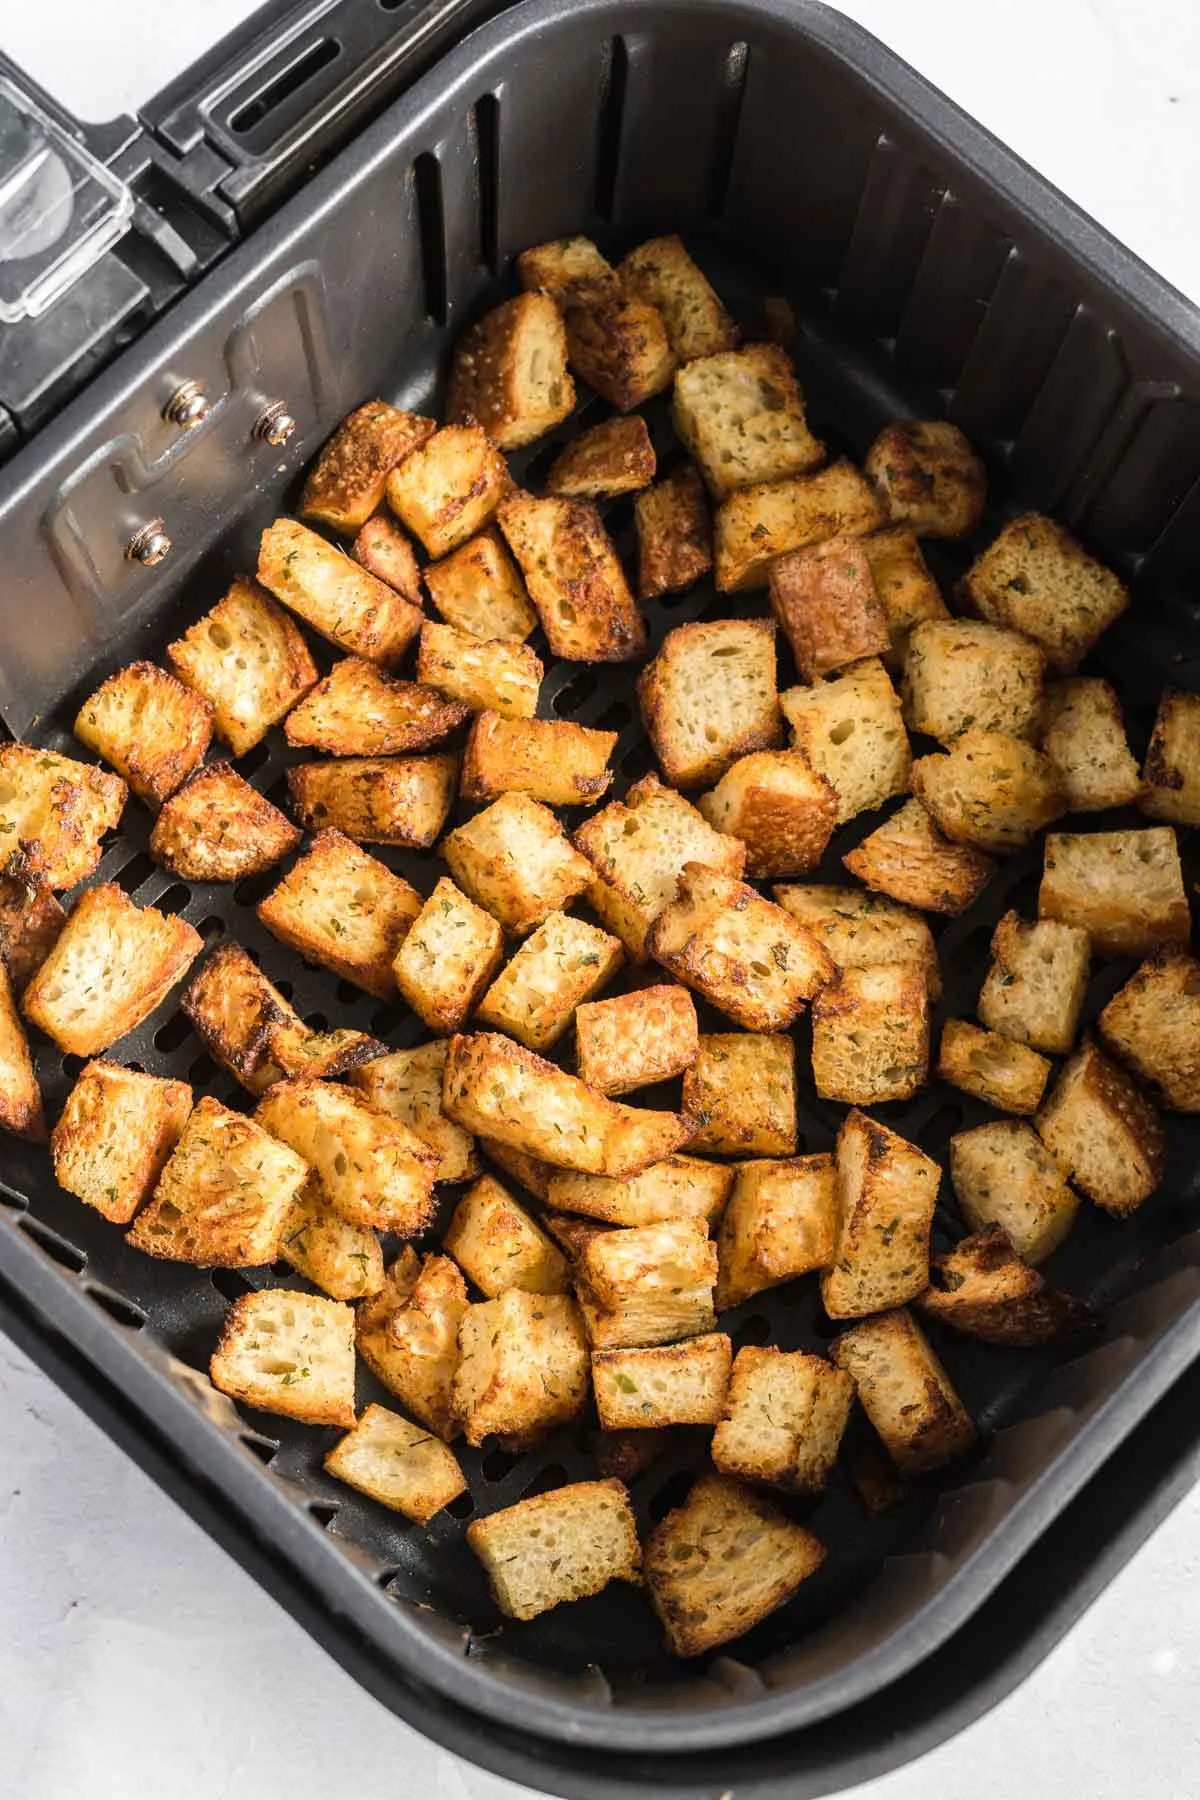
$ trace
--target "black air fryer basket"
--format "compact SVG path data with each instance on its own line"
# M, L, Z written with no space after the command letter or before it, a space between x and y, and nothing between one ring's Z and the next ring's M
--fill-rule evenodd
M454 335L506 290L513 253L546 237L587 230L613 253L658 230L677 230L752 329L770 297L787 299L797 319L796 359L817 434L856 458L888 417L949 415L989 460L995 497L988 529L1023 505L1052 511L1134 584L1135 607L1102 643L1096 666L1117 684L1139 749L1164 685L1200 689L1200 322L1192 308L874 41L823 7L766 0L523 0L461 41L113 362L0 472L0 714L13 734L64 748L80 696L132 654L156 655L254 560L261 527L294 502L298 473L347 410L373 394L431 409ZM986 1702L988 1645L1000 1667L1066 1603L1082 1544L1104 1543L1115 1490L1067 1509L1107 1458L1131 1514L1157 1490L1144 1420L1200 1350L1200 1127L1174 1115L1163 1189L1126 1223L1087 1208L1053 1266L1055 1277L1104 1308L1105 1332L1076 1354L1003 1353L956 1340L943 1353L988 1442L981 1456L886 1517L869 1517L841 1477L808 1518L830 1557L799 1597L723 1656L672 1664L638 1595L615 1589L522 1627L503 1626L463 1540L464 1517L595 1471L579 1434L561 1433L531 1454L464 1453L471 1497L422 1531L324 1475L328 1434L237 1410L207 1383L207 1356L242 1277L151 1262L51 1182L44 1152L5 1143L0 1198L0 1316L395 1710L468 1755L556 1791L593 1795L637 1786L690 1796L735 1785L811 1794L868 1769L846 1758L871 1735L911 1752ZM307 1017L367 1026L395 1043L415 1042L414 1021L290 956L258 926L252 907L274 878L223 888L177 882L146 857L146 815L134 804L96 875L251 950ZM993 923L1007 907L1035 908L1038 856L1007 863L978 908L938 927L948 1017L972 1013ZM650 766L633 711L631 671L558 666L543 687L543 711L618 730L621 781ZM232 1100L232 1085L202 1056L172 997L117 1053ZM736 1341L819 1347L828 1332L808 1284L761 1296L724 1316ZM886 1119L935 1155L984 1109L936 1084ZM659 1517L685 1484L686 1457L656 1465L634 1485L642 1518ZM704 587L652 609L652 640L687 618L724 616L732 606ZM216 404L200 429L181 435L161 415L182 382L199 380ZM277 798L289 757L277 734L238 765ZM803 1149L828 1148L839 1114L810 1095L802 1103ZM129 560L128 542L160 518L175 547L157 568ZM256 418L281 401L300 426L283 451L252 435ZM79 1067L43 1046L39 1066L52 1115ZM228 139L214 81L192 147ZM293 107L289 143L311 153L312 123ZM1092 982L1093 1014L1123 977L1114 967ZM545 469L546 444L514 460L518 474ZM427 890L430 867L384 853ZM617 505L608 521L626 551L630 519ZM949 1207L937 1225L943 1244L963 1229ZM1059 1564L1032 1546L1054 1527ZM896 1710L927 1723L903 1740ZM1183 841L1190 891L1197 846ZM665 407L649 423L665 442Z

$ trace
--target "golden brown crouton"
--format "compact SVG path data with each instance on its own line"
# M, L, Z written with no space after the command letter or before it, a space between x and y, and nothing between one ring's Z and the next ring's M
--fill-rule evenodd
M715 1298L722 1311L764 1290L830 1264L834 1256L838 1216L837 1177L833 1156L824 1154L742 1163L737 1169L732 1192L718 1232L719 1271Z
M310 747L338 757L387 756L427 749L441 741L469 717L469 708L424 685L392 678L374 664L359 657L342 658L287 717L284 730L289 745Z
M1200 694L1167 689L1161 697L1146 760L1144 775L1145 786L1140 803L1144 812L1154 818L1186 825L1200 825Z
M461 888L496 918L508 933L523 934L553 911L564 909L587 885L592 875L591 864L571 846L555 815L525 793L509 792L445 837L439 850Z
M447 1050L445 1041L435 1041L410 1049L397 1050L373 1059L350 1072L350 1079L375 1107L402 1121L439 1157L434 1178L439 1182L456 1182L470 1179L477 1173L479 1165L472 1136L443 1115L441 1108L442 1082Z
M791 1155L797 1148L795 1045L790 1036L748 1032L701 1035L694 1061L683 1077L682 1109L699 1122L690 1146L696 1151L755 1156Z
M836 1141L838 1230L832 1265L821 1278L823 1306L832 1318L852 1317L903 1304L928 1286L930 1230L941 1176L940 1167L913 1144L856 1109L844 1119Z
M942 836L920 802L912 798L842 858L844 866L869 887L920 910L956 915L966 910L978 897L995 872L995 861L972 847L956 844Z
M1016 631L974 620L943 618L918 624L910 636L904 671L903 696L905 717L910 728L949 744L972 727L1028 740L1034 736L1040 721L1045 661L1039 646Z
M399 993L433 1031L447 1035L459 1029L484 993L500 965L503 952L501 927L491 916L461 893L450 879L442 877L401 943L392 967Z
M642 600L686 590L712 567L712 532L703 481L697 469L689 462L638 496L634 504L639 553L638 595Z
M375 1403L367 1406L354 1427L324 1458L324 1467L332 1476L422 1525L467 1489L467 1481L452 1451L428 1431Z
M1085 834L1050 833L1045 840L1043 875L1038 898L1039 917L1062 920L1087 932L1094 951L1101 956L1144 955L1167 943L1188 944L1191 922L1174 829L1167 827Z
M347 1304L290 1290L266 1289L240 1296L230 1308L208 1370L216 1389L248 1405L310 1423L348 1428L354 1426L354 1309Z
M946 421L901 420L884 427L871 445L864 463L864 471L878 493L892 521L909 526L920 536L954 539L970 536L980 523L986 500L987 482L985 469L961 429Z
M1200 962L1185 952L1175 949L1158 952L1145 961L1102 1011L1097 1025L1107 1044L1155 1091L1165 1106L1184 1112L1200 1112Z
M420 628L423 616L421 610L309 528L290 519L279 518L263 532L256 573L260 583L324 637L347 652L390 667L396 663Z
M230 882L264 872L299 845L302 834L281 812L223 761L198 769L162 807L147 844L154 861L187 880Z
M707 485L717 501L748 485L777 482L813 469L824 460L825 448L813 437L806 423L803 401L789 356L779 346L760 344L710 353L688 361L676 372L672 413L678 435L702 470Z
M316 834L334 828L356 842L430 847L439 835L453 803L459 759L449 752L410 757L346 757L331 761L296 765L288 769L288 784L293 807L301 823Z
M567 342L559 309L547 294L529 291L499 304L464 334L454 348L446 417L457 425L477 421L501 450L512 450L535 440L568 416L575 404L575 389L567 369Z
M24 854L28 872L53 890L71 888L94 871L101 857L100 837L119 822L129 790L121 777L71 758L20 743L0 743L0 843L7 854L19 848Z
M991 1030L1047 1053L1064 1054L1071 1049L1086 992L1091 951L1086 931L1048 918L1026 923L1011 909L998 922L991 941L992 960L979 997L978 1017Z
M372 400L351 412L324 446L305 483L299 509L301 517L323 523L345 533L357 532L383 502L387 477L391 470L428 440L437 428L433 420L397 409L380 400Z
M950 1019L944 1026L936 1071L940 1078L1002 1110L1019 1114L1031 1114L1037 1111L1052 1068L1048 1060L1023 1044L960 1019Z
M1049 1286L1042 1276L1020 1259L1004 1231L996 1224L958 1243L952 1251L933 1260L930 1286L915 1302L925 1315L962 1334L992 1344L1022 1348L1053 1342L1092 1328L1099 1322L1092 1308L1083 1301Z
M734 1179L734 1170L690 1156L670 1155L637 1175L623 1179L550 1170L545 1198L550 1206L613 1225L631 1227L652 1224L671 1219L689 1218L711 1223L722 1211Z
M691 1218L674 1218L653 1224L596 1233L582 1246L576 1262L576 1287L590 1342L594 1348L641 1347L669 1342L710 1332L714 1326L713 1290L718 1268L717 1248L710 1242L704 1221Z
M317 1174L332 1206L353 1224L396 1232L402 1236L416 1236L431 1218L436 1156L403 1122L375 1108L359 1091L317 1079L291 1079L273 1084L259 1104L254 1117L261 1126L303 1158Z
M317 1031L295 1016L271 1025L267 1037L267 1057L259 1072L261 1077L270 1068L272 1080L282 1075L320 1079L342 1075L383 1054L385 1046L365 1032L346 1027Z
M747 1346L739 1351L732 1370L725 1413L712 1438L713 1463L722 1475L767 1483L807 1495L819 1495L831 1474L854 1395L852 1378L820 1357L800 1352L787 1353L775 1347Z
M732 1359L731 1339L722 1333L710 1333L681 1342L640 1348L597 1349L592 1352L591 1371L598 1414L602 1429L652 1429L678 1425L716 1425L724 1413Z
M669 632L652 662L640 673L637 686L644 722L669 783L690 789L717 781L740 754L781 746L784 734L776 684L774 626L769 620L727 620L688 623Z
M820 860L835 826L839 798L829 780L815 770L802 750L753 752L734 763L711 793L702 795L697 804L706 819L724 833L745 843L748 874L754 878L804 874Z
M556 1212L547 1212L542 1219L548 1233L561 1247L571 1263L575 1265L592 1239L612 1228L607 1225L598 1223L589 1219ZM579 1180L598 1181L604 1178L580 1176Z
M902 668L906 660L912 632L922 622L949 619L949 614L937 583L927 565L915 533L906 526L893 526L870 534L861 540L879 601L887 622L892 647L885 658L889 667Z
M436 1435L449 1443L461 1433L452 1405L454 1375L458 1365L458 1332L469 1303L462 1274L448 1256L427 1255L420 1261L407 1245L387 1272L382 1290L359 1306L356 1319L356 1343L359 1354L380 1383Z
M769 570L769 593L772 609L792 649L799 674L809 683L858 661L887 651L892 643L886 617L876 592L868 558L858 538L841 535L777 558Z
M617 733L592 729L566 720L506 719L494 712L483 712L474 719L463 760L461 788L464 799L489 800L505 793L521 792L552 805L590 805L606 792L614 777L607 766L617 742Z
M1072 1182L1103 1209L1122 1216L1134 1212L1161 1182L1165 1160L1164 1133L1160 1116L1131 1079L1089 1039L1061 1069L1053 1088L1033 1122L1043 1142Z
M581 1079L604 1094L619 1095L680 1075L695 1059L699 1046L698 1027L694 1002L685 989L668 984L647 987L607 1000L579 1005L575 1014L577 1066Z
M496 528L489 528L443 559L429 565L425 571L426 584L438 613L457 629L485 639L501 638L523 643L539 623L517 569Z
M1043 694L1039 745L1055 767L1070 812L1096 811L1132 803L1138 799L1142 786L1137 764L1130 750L1118 699L1110 684L1098 678L1074 677L1050 685Z
M12 987L6 967L0 963L0 1129L20 1137L36 1141L43 1141L46 1135L41 1095L26 1037L17 1009Z
M202 762L213 734L212 705L194 690L149 662L134 662L107 679L84 704L74 721L75 736L112 765L140 798L153 807L159 807Z
M1007 524L967 571L960 586L966 603L985 620L1025 633L1042 647L1050 667L1060 673L1070 673L1129 605L1129 591L1113 572L1088 555L1068 531L1043 515L1028 512Z
M488 1174L476 1181L458 1203L443 1238L444 1247L482 1294L492 1299L509 1288L536 1294L560 1294L568 1289L567 1262L552 1242L500 1182Z
M380 998L391 999L396 993L392 964L398 945L422 907L421 897L411 885L336 830L320 832L304 854L256 909L259 920L282 942Z
M417 537L430 557L439 559L460 546L487 524L512 485L504 458L479 424L450 424L437 431L427 442L389 475L387 485L388 504L405 526Z
M352 1223L333 1207L315 1175L310 1175L292 1203L283 1227L278 1254L298 1273L335 1300L358 1300L378 1293L384 1284L383 1250L373 1229Z
M524 289L549 293L561 304L606 296L620 291L620 280L616 271L589 238L579 236L549 241L526 249L516 258L518 274Z
M812 1075L820 1097L862 1106L912 1098L928 1078L929 1048L929 993L925 972L919 964L907 960L845 969L815 996L812 1009Z
M577 302L568 300L564 307L569 364L610 406L623 413L633 410L669 386L676 364L661 315L655 307L620 292Z
M50 887L38 874L24 849L16 849L0 860L0 962L6 966L13 994L19 997L31 977L53 947L66 919L66 913Z
M551 913L525 940L479 1002L476 1014L480 1023L503 1030L533 1051L552 1047L570 1026L577 1006L597 993L613 976L624 959L620 941L590 924L561 912Z
M445 624L429 621L422 628L418 653L417 673L420 682L472 712L491 710L507 718L531 718L535 715L544 668L541 660L528 646L503 639L483 640Z
M940 830L951 840L997 854L1011 854L1025 847L1036 835L1062 815L1066 801L1053 764L1043 754L1013 736L971 728L957 737L946 752L918 758L911 767L912 790Z
M904 1308L856 1324L833 1342L831 1353L836 1364L851 1375L864 1410L897 1467L904 1473L916 1475L932 1472L973 1447L977 1436L972 1420L955 1391L947 1373L915 1321Z
M941 996L941 979L936 947L927 922L919 913L880 896L855 887L824 884L782 884L772 890L774 901L815 932L837 969L866 968L882 963L914 963L921 969L934 1004Z
M212 704L214 731L236 757L253 748L317 681L318 672L298 626L257 582L238 577L221 600L179 639L168 645L167 655L175 674Z
M880 806L893 795L908 792L911 752L898 697L880 659L868 658L837 677L810 687L794 687L784 692L780 703L792 732L793 745L832 786L837 800L837 823L844 823L864 810Z
M662 316L671 348L681 364L736 348L738 329L702 272L688 254L680 237L673 235L649 240L631 251L620 264L618 272L625 291L658 308Z
M57 1184L116 1223L128 1223L150 1194L175 1148L192 1107L192 1089L182 1081L154 1076L107 1061L95 1060L86 1063L69 1095L49 1141Z
M211 1055L253 1093L260 1093L284 1072L271 1058L270 1039L275 1026L302 1025L297 1014L244 950L236 944L222 944L213 951L180 996L180 1007Z
M619 662L637 658L645 648L645 625L638 612L614 546L595 507L586 501L532 495L519 490L499 508L499 525L522 572L552 653L567 660Z
M619 416L601 423L569 442L559 454L546 477L545 485L549 494L578 500L591 501L638 491L653 482L657 461L645 422L639 415Z
M714 555L716 587L722 594L766 586L773 561L788 552L801 550L837 535L856 536L873 531L885 522L882 509L861 473L848 461L842 459L815 473L756 483L730 494L717 508L714 525Z
M1056 1249L1070 1230L1079 1205L1059 1166L1041 1142L1032 1125L1020 1120L1001 1120L954 1135L950 1141L951 1178L962 1216L972 1230L981 1231L993 1223L1001 1227L1018 1253L1028 1264L1040 1263Z
M351 556L379 580L384 582L416 607L422 603L421 574L410 539L387 513L381 512L370 517L358 532L351 546Z
M570 1295L529 1293L510 1288L497 1297L468 1307L459 1326L459 1360L453 1383L453 1405L469 1444L478 1445L492 1433L528 1435L571 1420L582 1410L588 1393L588 1350L578 1309Z
M626 1488L619 1480L570 1483L472 1521L467 1530L467 1543L484 1565L496 1605L509 1617L528 1620L560 1604L596 1594L615 1579L638 1583L641 1557L634 1517Z

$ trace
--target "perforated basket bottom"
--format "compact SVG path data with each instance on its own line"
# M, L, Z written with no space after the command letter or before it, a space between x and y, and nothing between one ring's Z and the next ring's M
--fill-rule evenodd
M320 1464L337 1434L247 1412L248 1437L271 1470L302 1484L314 1515L377 1562L382 1587L470 1629L472 1654L506 1653L550 1670L579 1672L597 1664L617 1695L651 1700L659 1684L680 1681L644 1599L623 1585L519 1627L500 1620L463 1537L466 1519L567 1481L595 1475L586 1421L520 1456L458 1446L470 1492L421 1530L327 1477ZM120 1231L53 1187L43 1152L6 1144L9 1199L26 1210L22 1223L53 1256L87 1272L97 1299L194 1368L205 1371L228 1301L251 1285L300 1285L285 1265L245 1275L155 1263L127 1247ZM253 909L280 871L230 886L181 883L154 866L146 853L150 816L133 801L94 879L118 881L135 899L187 917L207 942L241 942L311 1025L356 1024L399 1046L419 1042L426 1033L405 1007L380 1003L283 948L259 925ZM890 1554L914 1543L937 1495L930 1483L889 1516L870 1516L840 1469L815 1505L780 1501L805 1520L829 1549L825 1566L796 1599L735 1646L737 1659L752 1666L809 1634L864 1588ZM1049 1270L1052 1279L1102 1305L1137 1288L1139 1266L1194 1224L1200 1192L1200 1123L1169 1120L1170 1163L1162 1189L1131 1221L1119 1224L1088 1205ZM814 430L836 451L859 457L889 415L940 411L938 395L904 383L825 329L821 297L791 296L802 322L794 348ZM1119 686L1135 751L1142 754L1162 685L1200 686L1200 636L1183 604L1124 620L1103 643L1096 666ZM994 923L1008 907L1034 915L1041 847L1004 865L978 905L962 919L932 920L946 989L934 1023L973 1013ZM540 712L619 732L614 796L655 765L635 711L635 667L556 664L547 669ZM1033 1412L1051 1355L993 1351L930 1330L939 1351L983 1431ZM174 996L115 1052L121 1059L245 1108L249 1097L203 1053ZM758 1296L721 1316L734 1341L821 1350L836 1330L821 1310L815 1277ZM911 1104L879 1107L878 1116L944 1163L951 1133L997 1115L936 1081ZM706 1433L696 1431L631 1485L643 1525L662 1516L706 1459ZM765 613L765 595L720 597L708 583L645 607L653 646L683 621ZM798 1028L800 1151L829 1150L844 1109L818 1100L809 1080L808 1027ZM110 647L95 669L95 681L136 652L155 656L214 600L214 587L195 584L151 639ZM717 283L753 335L772 284L746 281L746 264L694 243ZM236 765L277 804L286 805L286 768L309 753L290 751L279 729ZM536 487L562 441L606 413L590 398L554 437L511 459L516 477ZM402 365L393 394L406 404L432 404L443 345L431 332L424 362ZM36 1056L50 1116L54 1118L81 1064L40 1041ZM427 893L441 870L433 854L371 849ZM874 813L839 830L815 879L846 879L839 857L880 821ZM603 509L628 569L636 565L631 501ZM644 409L662 469L676 449L663 400ZM1093 1018L1128 970L1102 965L1092 980L1084 1021ZM38 741L67 751L78 693L68 696ZM962 1230L947 1179L935 1225L935 1248L945 1248ZM926 546L946 589L968 556ZM360 1366L359 1403L389 1398ZM648 1104L677 1104L678 1083L636 1097ZM1121 814L1076 820L1079 830L1126 823ZM445 1224L461 1189L442 1189L438 1227ZM780 643L780 688L796 680L785 643ZM1195 842L1184 844L1192 888L1197 862ZM1003 512L994 504L980 539L990 536ZM722 1028L715 1014L701 1028Z

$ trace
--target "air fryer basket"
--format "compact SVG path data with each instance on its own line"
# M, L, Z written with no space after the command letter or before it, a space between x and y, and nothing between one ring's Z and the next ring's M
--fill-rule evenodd
M1021 503L1051 509L1135 582L1136 608L1101 646L1141 748L1161 686L1200 687L1200 639L1190 588L1200 556L1200 330L1191 309L872 41L823 8L770 0L527 0L464 42L120 361L12 466L0 506L0 711L13 732L63 746L80 693L133 652L154 654L254 560L258 530L294 495L297 471L344 412L370 394L431 405L452 336L498 294L517 248L569 230L591 230L614 251L654 229L679 229L748 323L778 294L799 320L797 360L817 432L855 456L888 416L949 412L988 456L999 501L990 524ZM1087 1209L1053 1266L1056 1278L1105 1306L1104 1338L1078 1356L1012 1355L953 1340L940 1348L990 1443L981 1459L888 1517L868 1517L843 1479L805 1516L830 1549L827 1565L795 1601L726 1654L691 1667L669 1663L640 1598L615 1589L522 1627L502 1626L462 1538L465 1503L421 1531L329 1479L320 1466L330 1435L262 1415L241 1417L203 1375L225 1306L245 1281L141 1258L109 1224L53 1189L43 1153L5 1144L0 1273L52 1330L77 1345L192 1472L404 1681L551 1739L620 1751L678 1753L763 1739L834 1715L904 1675L970 1615L1200 1348L1199 1130L1175 1116L1163 1190L1126 1224ZM146 815L134 804L98 875L253 951L306 1017L366 1025L397 1044L415 1041L414 1021L291 957L258 926L252 907L271 877L228 888L175 882L145 856ZM993 922L1009 905L1032 911L1037 858L1008 863L977 910L938 929L949 1016L972 1011ZM624 779L650 766L634 717L631 671L558 667L545 683L545 711L618 729ZM580 1433L559 1433L534 1454L464 1453L474 1511L594 1472ZM736 1341L818 1346L827 1334L810 1282L757 1298L726 1316ZM117 1053L234 1099L170 1000ZM985 1110L937 1085L883 1116L934 1154ZM175 443L159 409L182 378L200 378L220 402L195 436ZM131 533L160 514L177 548L160 570L140 570L122 556ZM685 1451L634 1484L643 1519L672 1503L691 1459ZM299 441L282 454L250 439L252 419L277 397L300 419ZM731 609L704 587L652 610L653 633ZM288 755L278 734L240 764L272 798L282 791ZM800 1124L808 1150L831 1144L839 1113L807 1094ZM39 1064L52 1114L79 1066L43 1046ZM433 868L399 854L394 863L428 890ZM1121 979L1113 968L1092 983L1093 1012ZM629 516L617 505L609 522L628 552ZM961 1230L951 1206L937 1222L943 1243ZM545 444L514 463L545 467Z

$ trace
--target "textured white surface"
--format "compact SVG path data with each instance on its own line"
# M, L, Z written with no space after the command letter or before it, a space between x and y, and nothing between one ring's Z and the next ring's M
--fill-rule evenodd
M259 1800L427 1795L439 1800L517 1800L520 1790L469 1768L423 1742L359 1690L309 1639L12 1347L0 1343L0 1800L218 1800L252 1793ZM1009 0L1002 10L965 8L960 0L859 0L842 8L889 42L1186 292L1200 299L1200 236L1193 227L1200 174L1200 9L1190 0ZM1200 1609L1200 1492L1192 1493L1031 1680L986 1718L912 1767L855 1790L857 1800L1194 1800L1200 1789ZM0 44L65 100L95 119L138 104L248 11L244 1L48 0L22 7L0 6Z

